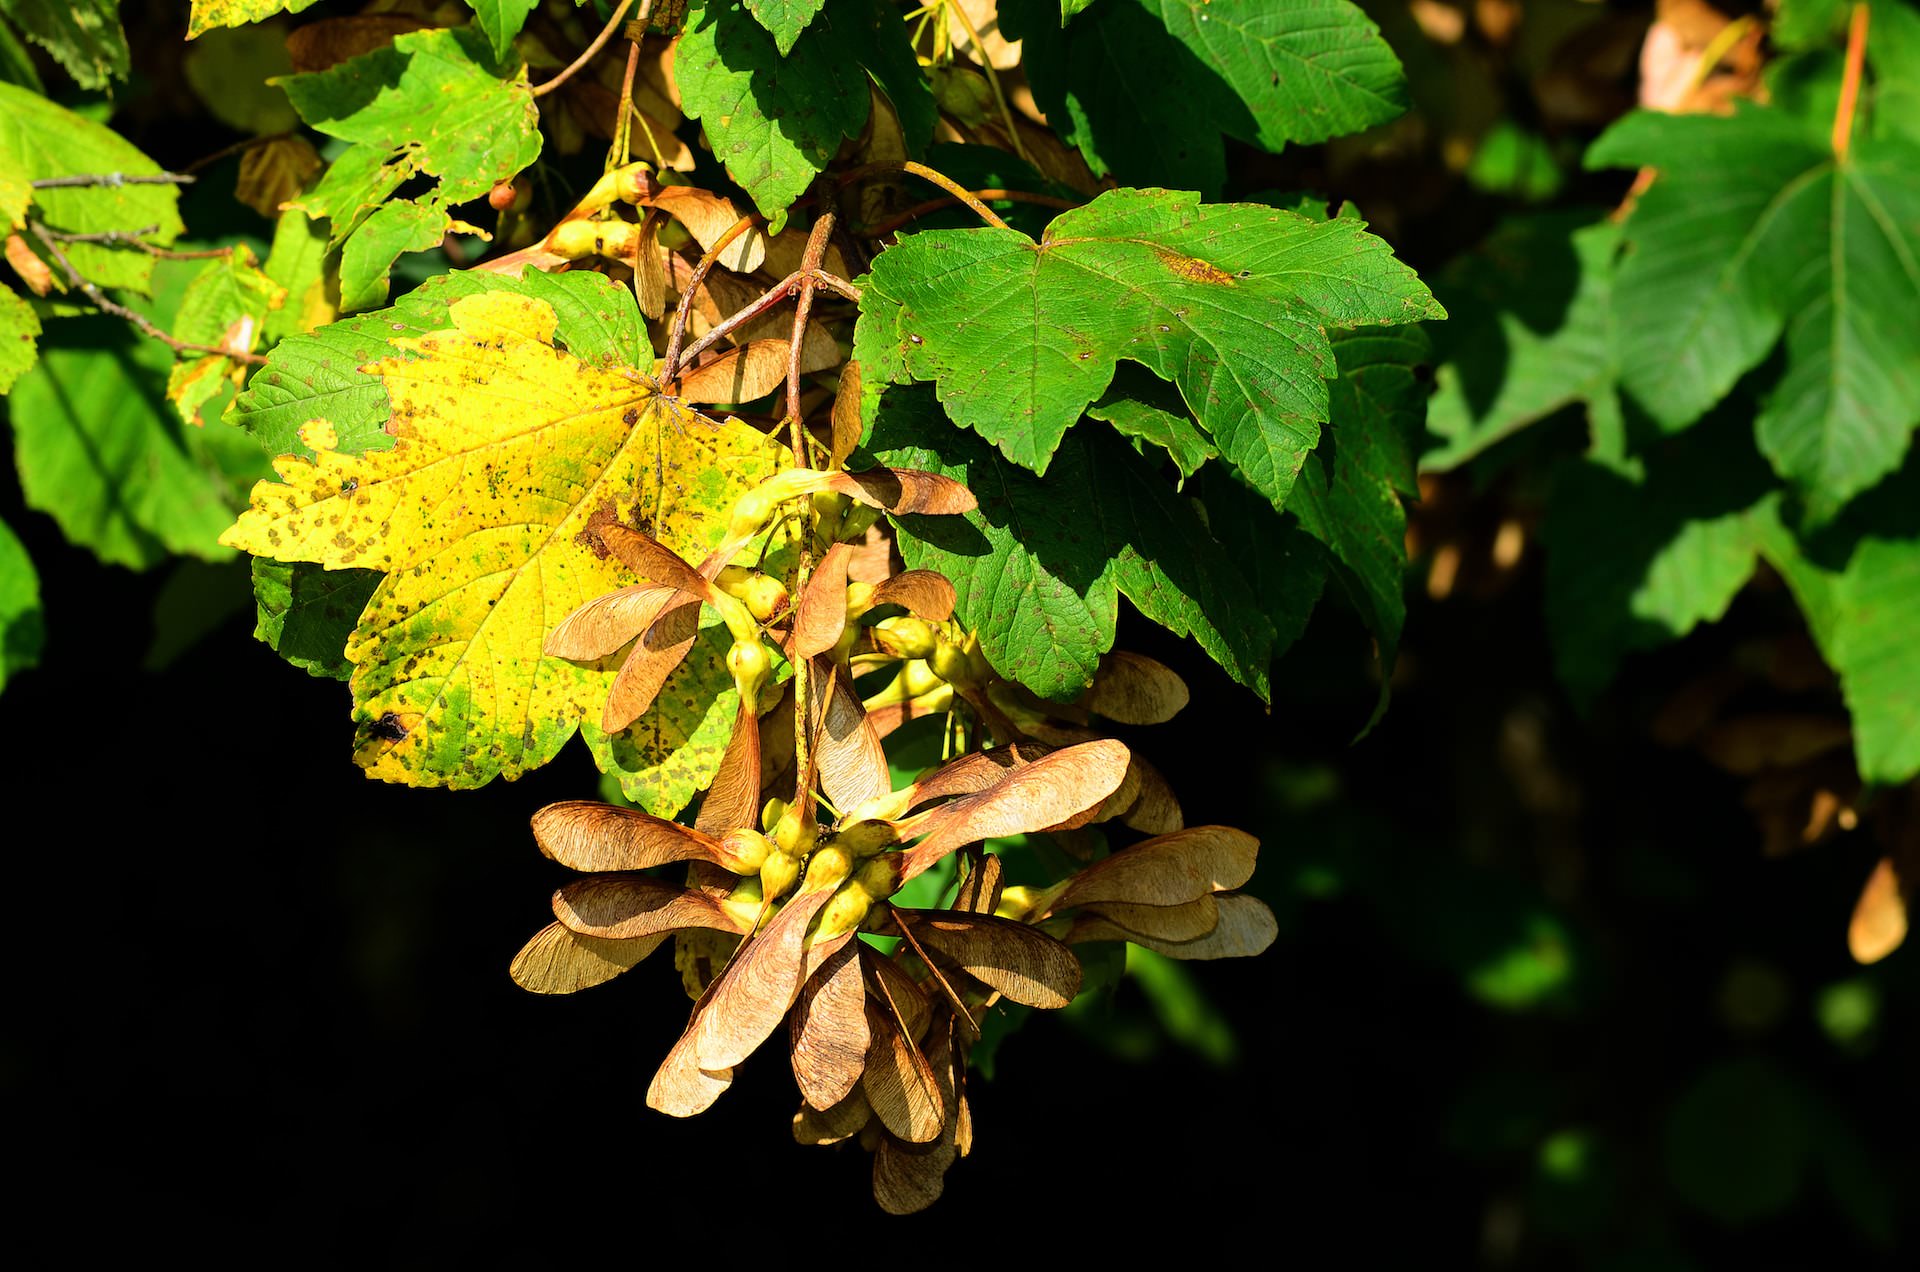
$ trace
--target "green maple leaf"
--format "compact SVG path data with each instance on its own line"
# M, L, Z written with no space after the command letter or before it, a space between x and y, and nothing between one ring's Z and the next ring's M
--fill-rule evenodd
M862 305L856 352L867 376L934 380L950 417L996 444L1009 459L1042 475L1068 429L1107 388L1120 359L1134 360L1175 385L1219 453L1280 508L1328 416L1327 384L1337 367L1326 329L1444 317L1424 285L1354 218L1318 223L1297 214L1258 205L1202 205L1194 193L1117 189L1057 218L1039 243L1010 230L989 228L910 235L877 258Z
M1920 646L1912 638L1920 623L1920 460L1911 458L1899 474L1850 507L1844 519L1808 540L1796 535L1781 516L1778 499L1762 502L1748 520L1761 555L1785 578L1826 661L1837 674L1853 724L1856 764L1864 781L1897 785L1920 775Z
M4 522L0 522L0 690L15 674L37 665L44 639L44 623L37 574L23 544Z
M119 0L0 0L0 12L11 19L29 39L45 48L82 89L106 89L112 80L128 78L130 58L126 37L119 21Z
M1194 475L1206 461L1219 455L1187 411L1176 390L1136 367L1120 366L1114 384L1086 412L1089 418L1105 421L1133 441L1137 450L1150 446L1163 451L1173 461L1183 480Z
M1188 503L1175 495L1151 465L1110 432L1083 429L1061 446L1055 467L1044 481L947 423L924 387L890 391L881 403L869 445L882 463L943 473L968 485L980 506L963 517L907 517L896 520L902 554L911 567L936 569L954 582L963 621L980 632L983 650L998 671L1049 698L1070 699L1086 687L1114 639L1119 595L1125 595L1145 616L1180 635L1190 635L1237 680L1266 698L1274 631L1247 583Z
M1620 228L1587 210L1539 214L1506 222L1475 251L1456 260L1432 285L1450 320L1433 331L1438 367L1435 392L1428 408L1427 429L1444 443L1421 458L1424 467L1441 471L1463 463L1528 426L1579 404L1586 408L1593 456L1617 463L1625 457L1625 424L1621 412L1611 290Z
M350 310L380 304L387 294L387 272L399 255L434 245L449 230L466 228L447 213L450 206L476 198L531 164L541 152L538 113L522 65L500 60L483 31L466 29L417 31L398 36L391 46L368 52L327 70L276 78L307 125L352 144L317 186L293 206L332 223L330 246L345 243L341 274L342 307ZM386 202L405 180L419 176L434 178L433 189L415 199Z
M1387 687L1405 619L1404 583L1406 517L1402 498L1418 495L1414 453L1426 412L1427 386L1421 372L1431 355L1428 339L1420 328L1372 328L1343 334L1334 342L1341 376L1333 385L1330 456L1319 452L1308 459L1290 507L1304 531L1327 546L1348 595L1377 640L1383 687L1373 720L1385 709Z
M1652 165L1662 172L1626 222L1614 296L1623 382L1646 412L1669 431L1687 427L1784 339L1785 373L1764 400L1756 424L1759 444L1778 474L1799 489L1811 521L1821 522L1898 467L1920 415L1920 290L1920 147L1901 137L1859 136L1844 160L1835 160L1824 123L1771 109L1745 108L1728 118L1637 113L1616 124L1588 153L1589 167Z
M824 5L827 0L744 0L745 6L757 21L773 36L779 53L784 57L790 53L795 43Z
M1372 21L1347 0L1111 0L1062 31L1047 10L1050 0L1025 0L1000 6L1008 38L1024 38L1025 62L1039 103L1067 141L1078 146L1095 171L1134 185L1178 184L1218 198L1227 173L1220 132L1270 150L1363 130L1403 114L1408 101L1402 67Z
M476 23L487 35L496 59L504 60L513 43L529 15L539 5L539 0L467 0L469 7L474 11Z
M0 183L25 183L48 178L86 174L153 175L163 169L112 131L22 88L0 82ZM173 185L155 183L32 189L33 218L54 229L84 234L155 227L143 240L160 247L171 244L185 229L177 211L178 191ZM155 259L142 252L93 243L69 243L62 248L81 276L107 289L147 290Z
M897 111L910 153L919 153L931 136L935 115L932 98L897 11L874 0L829 0L820 16L783 46L738 0L703 0L692 9L675 58L676 81L687 115L699 119L716 155L778 230L787 210L831 160L844 139L858 136L868 119L870 82L877 81Z

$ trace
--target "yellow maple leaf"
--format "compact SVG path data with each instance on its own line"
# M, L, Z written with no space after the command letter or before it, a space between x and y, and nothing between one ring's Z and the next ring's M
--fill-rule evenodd
M394 447L353 455L332 449L332 427L315 419L301 433L317 457L282 456L222 542L272 559L375 569L388 575L372 596L346 649L359 734L356 758L372 777L416 785L476 786L499 774L510 779L550 759L585 718L597 718L613 671L543 655L543 638L572 608L632 581L617 562L575 540L595 511L606 506L694 560L720 540L732 499L781 467L780 450L739 421L713 422L683 406L634 369L596 367L555 346L556 314L545 302L505 291L457 299L449 308L450 328L393 344L414 354L361 368L386 382ZM659 735L685 738L695 732L699 716Z

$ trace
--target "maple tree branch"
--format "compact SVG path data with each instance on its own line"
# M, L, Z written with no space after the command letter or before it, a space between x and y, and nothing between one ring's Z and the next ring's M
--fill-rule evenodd
M614 151L617 155L617 167L625 167L630 161L631 122L634 111L632 104L632 89L636 74L640 47L638 41L630 39L619 102ZM658 158L658 146L654 147Z
M64 243L86 243L107 246L126 246L135 248L158 259L180 260L211 259L231 256L234 249L230 247L190 251L175 251L144 242L141 236L158 232L160 227L156 224L129 231L111 230L92 233L77 233L55 230L49 227L41 227L46 236Z
M32 188L41 189L71 187L100 187L115 188L126 185L151 184L190 184L197 180L196 176L170 172L136 175L114 172L91 174L77 174L33 180L29 183Z
M788 358L787 379L787 410L793 454L797 467L809 467L805 451L805 436L801 421L801 365L804 337L812 306L820 269L835 219L833 212L829 210L813 223L799 273L798 292Z
M559 88L598 54L619 27L628 9L632 6L633 0L621 0L608 23L576 60L550 79L531 89L532 96L537 99ZM647 15L643 9L642 19Z
M793 290L802 276L800 271L795 271L739 311L718 323L699 338L681 354L677 363L670 363L663 367L662 381L667 382L677 378L678 370L694 361L699 355L743 325L754 320L783 301Z
M861 232L869 237L876 237L893 232L924 215L961 204L961 200L951 196L943 196L919 204L873 225L861 227ZM1074 201L1054 196L1000 188L987 188L971 191L972 195L980 201L1003 201L1033 204L1063 210L1070 210L1082 205Z
M717 262L720 253L749 228L761 220L756 214L749 213L740 218L720 236L702 256L682 292L671 323L663 370L665 379L672 379L680 364L690 359L694 354L681 354L681 347L694 298L702 282Z
M267 361L263 356L221 347L196 344L177 339L159 328L151 320L111 299L100 287L82 276L61 248L59 240L39 222L28 220L28 228L48 250L73 287L84 295L100 310L129 322L145 334L162 342L177 352L194 352L229 357L241 362L262 365Z
M1863 67L1871 7L1865 3L1855 3L1851 11L1842 85L1833 126L1831 145L1837 160L1844 162L1848 154Z
M815 269L809 273L814 280L819 285L857 303L863 298L863 289L845 279L823 269Z

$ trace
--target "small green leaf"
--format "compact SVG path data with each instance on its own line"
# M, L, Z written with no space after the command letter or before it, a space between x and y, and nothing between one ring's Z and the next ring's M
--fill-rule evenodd
M1444 316L1424 285L1355 219L1316 224L1299 215L1258 205L1202 205L1194 194L1160 190L1115 190L1056 218L1040 244L1010 230L937 231L905 237L875 262L856 340L882 363L895 358L913 378L933 380L951 417L995 443L1014 462L1043 474L1066 431L1105 390L1120 359L1135 360L1176 385L1221 454L1281 507L1327 415L1327 379L1337 370L1325 329Z
M361 55L327 70L278 78L303 120L321 132L353 143L319 184L294 206L332 222L331 244L351 239L342 257L342 305L351 311L385 300L388 272L398 255L436 245L445 232L463 228L446 213L450 206L479 197L534 162L541 151L537 112L523 66L497 57L482 31L465 28L402 33L391 45ZM431 190L415 199L384 203L405 180L418 175L437 179Z
M0 395L6 394L22 374L32 367L37 357L37 338L42 330L39 319L27 302L5 285L0 285Z
M999 13L1009 38L1024 38L1025 62L1037 100L1066 140L1078 146L1096 173L1111 173L1127 184L1189 186L1217 199L1227 174L1220 132L1269 150L1356 132L1399 116L1408 104L1403 69L1371 20L1347 0L1111 0L1062 31L1046 11L1050 0L1003 0Z
M1131 376L1124 365L1116 376L1116 382L1087 412L1088 417L1109 422L1122 434L1133 439L1137 450L1149 445L1163 450L1173 461L1183 480L1192 476L1206 460L1218 454L1199 429L1172 387L1143 373Z
M779 52L783 57L789 54L797 40L825 4L825 0L744 0L746 8L765 29L772 34Z
M112 131L24 89L0 83L0 172L23 181L78 175L150 175L162 172L159 166ZM77 233L136 230L151 226L144 240L158 246L170 245L185 228L177 212L178 192L171 184L128 184L45 188L33 191L34 217L51 228ZM145 253L91 243L69 243L63 249L81 275L105 289L147 290L154 259Z
M503 61L530 13L538 6L539 0L466 0L475 15L475 21L487 35L496 58Z
M37 574L23 544L5 522L0 522L0 690L18 673L37 665L44 641L44 623Z
M311 562L281 562L258 556L252 559L252 582L257 611L255 636L290 662L316 676L346 681L353 671L343 652L367 602L383 577L378 571L359 569L327 570Z
M1433 330L1439 367L1426 428L1444 442L1422 458L1424 467L1443 471L1463 463L1523 429L1572 405L1585 404L1594 456L1616 462L1624 458L1625 439L1618 394L1611 297L1613 261L1619 241L1619 227L1585 210L1541 214L1507 221L1477 250L1456 260L1433 286L1450 319Z
M125 80L129 72L129 48L119 20L119 0L0 0L0 12L4 12L30 40L46 49L82 89L95 90L106 89L112 80Z
M5 22L0 22L0 82L17 85L39 94L44 94L44 85L33 62L31 53Z
M1179 635L1190 635L1238 681L1266 698L1274 632L1248 584L1196 514L1121 440L1098 429L1083 429L1061 446L1055 468L1045 481L1009 463L976 439L946 423L925 389L894 389L882 400L872 438L872 452L887 464L940 472L964 482L980 501L978 509L961 517L908 517L897 520L901 550L910 567L938 569L955 583L962 618L980 632L983 649L996 669L1048 698L1069 699L1086 687L1114 638L1118 594L1125 594L1144 615Z
M1916 466L1911 460L1901 474L1858 506L1879 503L1883 516L1858 519L1853 511L1809 551L1778 516L1778 500L1770 500L1755 511L1750 523L1764 558L1786 579L1826 660L1839 676L1844 700L1853 719L1856 762L1863 780L1891 785L1907 782L1920 773L1920 646L1912 638L1920 626L1920 524L1915 521Z
M355 231L342 250L340 270L341 311L354 312L380 305L388 296L390 270L401 254L431 249L441 242L447 227L447 217L440 208L401 200L382 205Z
M409 172L402 163L389 163L385 152L373 147L352 146L335 159L311 190L289 204L290 208L329 222L328 246L335 249L353 233L405 182Z
M317 222L300 212L290 210L280 215L264 269L266 275L283 293L282 301L268 310L263 331L263 344L270 345L307 329L319 317L331 317L332 309L326 298L325 264L327 252L327 237Z
M285 291L256 267L252 252L242 244L227 256L211 261L187 288L173 322L172 335L188 343L225 348L232 341L241 351L250 352L257 345L269 312L286 301ZM199 409L225 381L225 377L237 367L233 359L220 356L182 353L169 375L168 394L185 421L196 426L202 423Z

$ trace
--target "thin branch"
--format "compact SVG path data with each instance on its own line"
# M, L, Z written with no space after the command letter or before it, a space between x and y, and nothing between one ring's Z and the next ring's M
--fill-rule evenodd
M232 256L234 249L230 247L192 251L174 251L142 241L142 236L159 231L157 224L130 231L113 230L91 233L71 233L42 226L46 236L64 243L85 243L106 246L131 246L157 259L179 260L210 259Z
M744 308L712 327L683 352L676 362L670 358L663 368L661 379L663 383L676 379L679 369L691 363L702 353L743 325L754 320L786 299L801 280L803 271L797 271L787 276Z
M539 98L559 88L598 54L619 27L634 0L621 0L608 23L576 60L550 79L532 89L532 97ZM647 15L643 9L642 19Z
M973 42L973 47L978 53L994 98L1004 120L1016 155L1031 166L1033 161L1024 146L1011 110L1002 89L998 76L978 31L960 3L956 1L947 6L947 12L957 17Z
M951 196L943 196L919 204L871 226L862 227L862 233L870 237L877 237L897 230L922 216L961 204L961 200ZM1053 196L1009 189L989 188L971 191L972 195L981 202L998 201L1025 203L1069 211L1082 205L1074 201Z
M66 275L71 285L83 294L99 309L129 322L145 334L162 342L177 352L197 352L233 358L238 361L259 365L265 364L266 359L260 355L221 347L196 344L182 341L163 331L144 316L114 301L98 286L81 275L62 249L58 240L41 223L29 220L28 227L46 248Z
M264 144L284 139L293 135L292 130L284 130L276 133L250 137L222 148L193 161L183 170L187 173L197 173L226 157L249 150Z
M632 89L636 75L640 46L638 42L630 40L619 101L616 135L612 153L618 158L613 167L624 168L630 161L630 144L631 122L634 111L632 101Z
M887 160L865 164L842 175L838 183L843 186L861 178L878 172L899 171L918 176L945 190L991 226L1002 229L1010 228L1003 220L969 191L951 178L923 164L909 160L901 161Z
M833 212L827 210L812 226L802 260L795 313L789 350L787 381L787 411L795 465L804 468L809 466L800 409L801 362L805 331L812 306L821 265L835 218Z
M1837 160L1844 163L1848 154L1863 67L1871 7L1864 2L1853 5L1849 27L1842 85L1832 131L1831 145Z
M809 277L819 285L857 303L863 298L863 289L856 285L824 269L817 269L809 272Z
M78 174L34 180L30 182L31 187L37 189L72 187L103 187L114 188L126 185L153 184L190 184L198 179L192 175L169 172L133 175L115 172L95 174Z
M680 365L694 355L682 355L681 348L694 297L704 279L714 266L720 253L749 228L762 219L750 213L739 219L712 244L701 258L683 289L671 324L663 369L663 379L672 379Z

